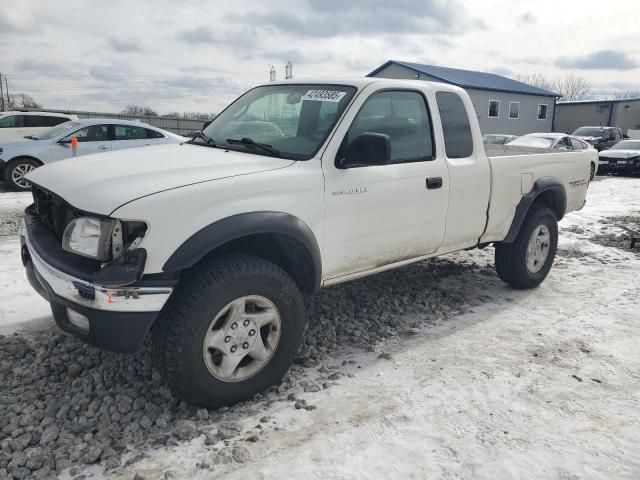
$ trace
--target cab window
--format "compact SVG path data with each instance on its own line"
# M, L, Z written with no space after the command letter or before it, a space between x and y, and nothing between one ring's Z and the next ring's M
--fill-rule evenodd
M404 163L434 160L434 154L432 125L425 98L420 93L413 91L384 91L375 94L368 98L356 116L345 138L345 146L363 132L381 133L389 136L391 145L391 158L390 163ZM366 157L362 163L367 166Z
M465 158L473 155L473 137L471 131L468 114L461 98L456 93L448 92L436 92L436 98L437 102L442 124L445 143L445 151L448 158Z

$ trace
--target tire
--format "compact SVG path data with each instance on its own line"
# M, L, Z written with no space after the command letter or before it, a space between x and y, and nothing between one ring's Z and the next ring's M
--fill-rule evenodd
M18 158L8 163L4 170L4 174L3 179L6 185L13 189L18 190L25 191L31 188L27 181L22 177L32 170L42 165L39 162L30 158Z
M246 400L280 381L292 363L302 341L305 323L304 316L303 296L290 276L275 264L256 257L239 254L205 260L183 274L181 282L160 315L154 328L153 341L154 362L174 395L192 405L213 408ZM237 367L232 367L239 356L244 356ZM265 319L271 319L269 324L260 326Z
M590 174L589 181L592 181L594 177L596 172L595 168L595 164L593 163L591 163L590 166Z
M558 237L557 220L553 211L547 207L534 207L527 215L517 236L513 243L498 243L495 248L495 263L498 276L505 282L518 289L528 289L536 287L546 278L553 263L557 249ZM548 245L546 249L546 256L544 246L539 250L532 245L532 251L541 254L537 256L533 255L529 258L533 260L533 265L528 262L528 254L530 243L537 240L540 245L545 242L545 231L548 235ZM536 232L536 240L532 237Z

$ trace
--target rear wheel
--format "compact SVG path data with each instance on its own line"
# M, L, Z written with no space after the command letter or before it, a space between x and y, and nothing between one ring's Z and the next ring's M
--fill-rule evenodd
M157 365L174 394L181 399L198 406L213 407L231 404L248 399L257 393L279 382L293 361L303 337L304 319L302 295L291 278L280 267L260 258L234 255L205 261L183 276L183 280L159 319L154 332L154 357Z
M536 287L545 279L550 270L554 260L557 247L558 235L557 220L553 211L545 207L535 207L527 216L514 242L497 244L495 248L495 257L496 271L501 279L515 288L524 289Z
M20 158L10 162L4 169L4 182L13 189L22 190L27 190L31 188L31 186L25 177L29 172L40 166L39 162L30 158Z

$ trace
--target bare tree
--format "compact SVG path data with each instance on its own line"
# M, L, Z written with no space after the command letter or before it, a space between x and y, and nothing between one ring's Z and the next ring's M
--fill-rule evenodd
M158 113L148 106L144 106L140 105L131 104L121 111L122 115L123 114L135 116L158 116Z
M562 100L577 100L586 98L591 90L591 86L585 78L574 74L569 74L553 78L546 77L539 73L516 77L516 80L534 86L557 93L562 95Z
M562 94L562 100L570 101L573 100L578 100L586 98L591 89L591 84L584 78L573 74L569 74L558 78L555 83L556 92Z
M624 92L618 92L612 95L611 96L612 99L635 99L640 98L640 90L628 90Z
M8 106L9 110L24 108L42 108L42 105L36 102L34 98L27 94L21 93L12 94L9 99Z

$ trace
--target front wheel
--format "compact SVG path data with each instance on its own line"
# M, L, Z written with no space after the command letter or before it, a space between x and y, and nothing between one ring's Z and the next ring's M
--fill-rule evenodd
M495 260L497 275L505 282L518 289L525 289L537 287L547 276L553 263L557 249L558 237L557 220L553 211L545 207L535 207L528 214L514 242L497 244L495 248Z
M179 398L194 405L211 408L243 401L279 382L293 361L303 337L304 317L302 295L293 280L280 267L260 258L234 255L205 261L184 275L183 280L159 319L154 331L154 355L156 364L174 394Z
M4 182L10 187L17 190L29 190L31 187L25 176L40 165L37 161L30 158L19 158L11 162L5 167L4 174Z

